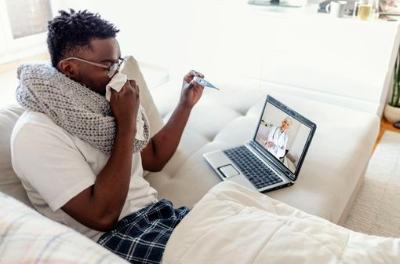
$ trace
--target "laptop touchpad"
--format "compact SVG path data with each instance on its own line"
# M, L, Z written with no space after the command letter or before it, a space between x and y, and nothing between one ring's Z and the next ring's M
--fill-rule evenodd
M224 177L229 178L240 174L241 173L230 164L228 165L222 166L217 169L222 173L222 174Z

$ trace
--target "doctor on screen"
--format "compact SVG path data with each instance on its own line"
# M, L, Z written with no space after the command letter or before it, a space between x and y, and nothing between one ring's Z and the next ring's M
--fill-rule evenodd
M280 127L273 126L270 131L268 135L267 139L264 143L268 151L273 154L277 158L282 160L286 153L286 148L288 140L288 137L287 132L289 128L292 124L292 120L290 117L286 117L286 118L282 120L281 125Z

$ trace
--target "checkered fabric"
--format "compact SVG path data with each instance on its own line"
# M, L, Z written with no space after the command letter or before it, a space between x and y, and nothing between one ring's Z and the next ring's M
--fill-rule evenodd
M153 264L160 263L166 245L174 229L189 211L189 209L185 207L174 209L171 202L163 199L156 203L142 209L125 217L118 222L116 228L102 235L98 241L98 243L116 254L132 263L149 264Z

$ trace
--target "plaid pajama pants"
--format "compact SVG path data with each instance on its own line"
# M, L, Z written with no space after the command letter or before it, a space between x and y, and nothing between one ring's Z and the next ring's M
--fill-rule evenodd
M174 210L172 203L166 200L161 200L125 217L119 221L114 229L103 234L98 241L98 243L116 254L132 263L151 264L161 263L163 253L166 245L174 229L189 211L185 206Z

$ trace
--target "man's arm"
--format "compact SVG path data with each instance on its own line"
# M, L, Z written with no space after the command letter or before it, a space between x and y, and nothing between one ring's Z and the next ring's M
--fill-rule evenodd
M185 82L190 83L190 87L183 87L179 103L166 125L155 135L151 139L149 143L141 153L143 169L151 171L160 171L170 159L175 152L180 141L183 132L190 115L191 110L201 97L203 90L202 86L192 81L194 76L204 77L202 74L192 71L183 78Z
M189 117L191 109L182 105L178 105L166 125L155 135L150 140L148 145L143 149L141 153L143 169L151 171L160 171L170 159L176 150Z
M76 220L90 228L101 231L108 231L116 224L125 202L129 187L131 175L133 144L136 132L136 118L139 102L138 88L134 82L126 83L119 93L112 92L110 104L116 120L117 130L115 141L111 155L105 166L97 176L94 184L83 191L66 203L62 208L64 211Z

